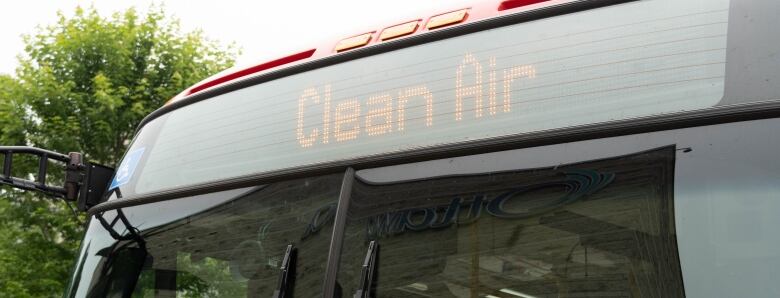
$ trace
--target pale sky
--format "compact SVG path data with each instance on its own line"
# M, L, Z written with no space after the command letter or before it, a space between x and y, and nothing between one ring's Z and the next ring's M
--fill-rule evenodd
M217 1L169 0L142 0L128 1L94 0L90 1L68 0L26 0L22 1L5 2L0 13L0 73L13 74L18 64L16 56L23 52L22 35L34 33L37 25L45 26L56 23L56 11L62 11L67 15L72 15L76 6L88 7L93 4L103 16L108 16L115 11L122 11L134 5L143 14L152 3L163 4L167 13L180 19L183 31L202 29L207 37L217 40L224 44L234 42L244 50L236 63L240 65L262 62L307 49L329 38L336 39L360 33L364 29L394 24L409 18L424 17L442 7L450 7L455 3L464 3L464 0L442 2L435 0L403 0L381 1L352 0L254 1L221 0Z

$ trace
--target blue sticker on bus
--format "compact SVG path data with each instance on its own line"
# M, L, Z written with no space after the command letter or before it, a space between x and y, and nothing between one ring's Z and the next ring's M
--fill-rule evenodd
M114 178L109 188L109 190L116 188L125 184L129 182L132 177L135 170L144 152L145 148L139 148L128 153L116 171Z

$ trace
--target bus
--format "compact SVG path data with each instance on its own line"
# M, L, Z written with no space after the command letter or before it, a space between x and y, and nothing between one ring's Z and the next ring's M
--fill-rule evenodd
M780 1L773 0L487 0L468 6L451 7L378 26L252 67L230 69L190 87L142 121L120 164L103 185L103 197L84 207L90 218L65 297L528 297L780 297L780 144Z

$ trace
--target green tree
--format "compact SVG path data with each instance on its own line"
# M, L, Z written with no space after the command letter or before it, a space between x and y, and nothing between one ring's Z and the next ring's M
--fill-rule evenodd
M24 145L24 125L21 116L23 113L23 109L17 94L19 87L17 81L11 77L6 75L0 75L0 129L0 144L9 145Z
M115 166L141 119L187 87L231 65L238 52L231 46L225 47L206 39L200 31L182 33L177 20L165 16L163 9L153 8L144 15L133 9L107 17L102 16L94 9L77 8L72 18L60 13L56 24L38 29L36 33L25 37L25 52L15 77L0 76L0 145L31 145L61 152L77 151L84 152L89 160ZM84 215L75 216L65 204L29 193L3 188L0 194L0 296L19 297L47 297L60 295L66 285L83 231Z

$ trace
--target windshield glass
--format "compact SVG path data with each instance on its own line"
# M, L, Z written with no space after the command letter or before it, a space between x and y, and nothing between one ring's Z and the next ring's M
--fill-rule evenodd
M321 292L339 189L343 175L328 175L212 194L107 212L91 221L71 288L70 297L270 297L276 289L281 265L287 246L292 244L297 250L294 292L301 297L314 297Z
M319 297L325 285L339 289L342 297L351 297L358 289L370 240L379 242L376 297L779 297L780 283L775 282L780 262L779 216L780 170L780 139L770 137L780 130L780 119L766 119L574 142L383 167L357 170L350 189L342 189L344 174L305 178L122 209L127 226L114 210L92 219L82 247L68 297L270 297L276 287L286 246L292 244L298 248L294 297ZM345 224L334 232L336 222Z
M148 123L137 137L118 170L113 188L121 188L123 194L140 194L239 176L445 144L644 116L707 108L717 105L723 97L729 0L655 0L630 2L527 22L446 39L333 65L244 88L181 108Z
M357 171L345 227L337 283L348 294L357 292L364 273L363 267L371 241L378 243L376 297L777 297L780 287L775 278L780 261L780 236L776 231L780 218L774 210L780 207L780 160L774 157L780 146L780 138L766 138L780 128L780 118L610 138L399 165Z
M502 297L515 292L521 297L580 297L584 296L647 297L684 297L674 225L672 189L675 147L669 146L634 154L584 163L558 165L554 167L470 175L452 175L440 178L412 179L390 169L385 170L408 182L379 182L366 179L359 173L354 189L351 216L345 235L355 235L344 241L350 245L342 252L345 263L340 279L345 288L354 289L360 263L365 252L364 241L375 240L380 243L379 296L396 298L406 292L434 297Z

